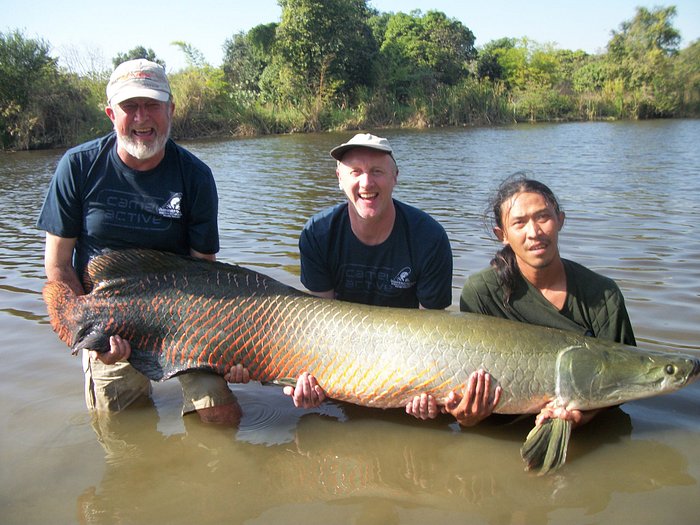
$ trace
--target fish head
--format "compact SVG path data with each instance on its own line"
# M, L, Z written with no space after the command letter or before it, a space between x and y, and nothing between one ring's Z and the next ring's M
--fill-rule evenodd
M700 372L700 358L694 356L670 352L647 350L615 343L609 343L592 339L591 344L568 349L561 354L558 365L557 392L562 403L572 408L583 409L591 409L617 405L629 401L676 391L698 379Z
M103 353L110 349L109 342L110 333L109 335L101 325L95 325L91 323L87 323L78 329L73 338L72 345L72 352L74 355L85 349L94 350Z

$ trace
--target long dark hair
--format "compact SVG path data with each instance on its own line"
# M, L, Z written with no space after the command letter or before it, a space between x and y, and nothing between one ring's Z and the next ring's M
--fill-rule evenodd
M495 225L505 232L503 220L503 206L519 193L536 193L542 196L554 209L558 216L561 212L559 202L551 189L544 184L536 180L528 178L526 174L519 172L509 177L502 182L490 201L487 215L491 220L492 231ZM510 245L506 245L495 254L489 264L495 269L499 281L504 291L504 307L509 308L512 294L515 288L517 278L520 274L515 255Z

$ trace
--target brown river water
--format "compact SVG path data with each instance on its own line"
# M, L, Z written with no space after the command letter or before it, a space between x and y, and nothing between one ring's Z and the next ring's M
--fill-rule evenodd
M203 425L196 416L180 417L181 393L177 380L154 385L154 406L135 407L109 419L93 421L83 405L81 364L51 330L40 294L43 283L43 234L34 227L45 189L62 151L0 153L0 362L0 524L278 524L595 524L697 524L700 518L700 381L676 393L625 404L573 432L567 465L552 475L541 477L523 471L519 450L533 420L506 425L491 421L462 432L448 418L424 423L397 411L380 411L327 401L319 410L297 410L276 386L232 385L245 413L239 430ZM563 255L615 279L624 292L639 346L700 355L700 147L700 120L526 125L498 128L384 131L392 142L401 171L395 197L430 212L446 227L455 255L453 310L467 274L485 267L497 246L486 231L482 217L488 196L502 178L524 169L557 192L568 217L559 241ZM309 215L342 199L328 151L352 133L333 133L191 142L184 144L212 167L219 187L222 249L218 259L245 265L299 288L298 233Z

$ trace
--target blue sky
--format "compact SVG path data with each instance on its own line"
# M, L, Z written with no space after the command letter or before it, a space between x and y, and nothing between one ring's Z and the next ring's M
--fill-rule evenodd
M0 31L19 29L28 38L42 38L52 44L52 55L88 69L93 64L111 67L111 58L138 45L151 48L165 61L169 70L178 69L185 64L184 55L171 41L185 41L202 52L209 63L219 66L222 59L224 41L239 31L246 31L259 24L279 21L281 12L276 0L120 0L111 4L92 0L70 0L64 3L53 0L0 0ZM591 53L604 50L612 30L617 30L622 21L633 19L636 6L676 5L678 14L673 25L682 33L682 48L700 37L700 0L677 0L673 2L637 0L372 0L370 4L382 12L409 12L414 9L442 11L449 17L458 19L474 33L477 47L500 37L527 37L540 43L554 43L560 48L585 51Z

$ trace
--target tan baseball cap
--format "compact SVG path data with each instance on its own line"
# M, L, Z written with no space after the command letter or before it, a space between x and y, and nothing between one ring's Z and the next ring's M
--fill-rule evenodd
M352 137L349 141L334 148L330 151L330 155L335 159L340 161L345 153L351 149L360 147L378 150L387 153L393 158L393 151L388 140L385 138L375 136L369 133L360 133Z
M109 104L117 104L131 98L142 97L155 99L163 102L168 101L171 95L170 87L165 70L160 64L143 59L136 59L124 62L117 67L112 74L106 88L107 99Z

